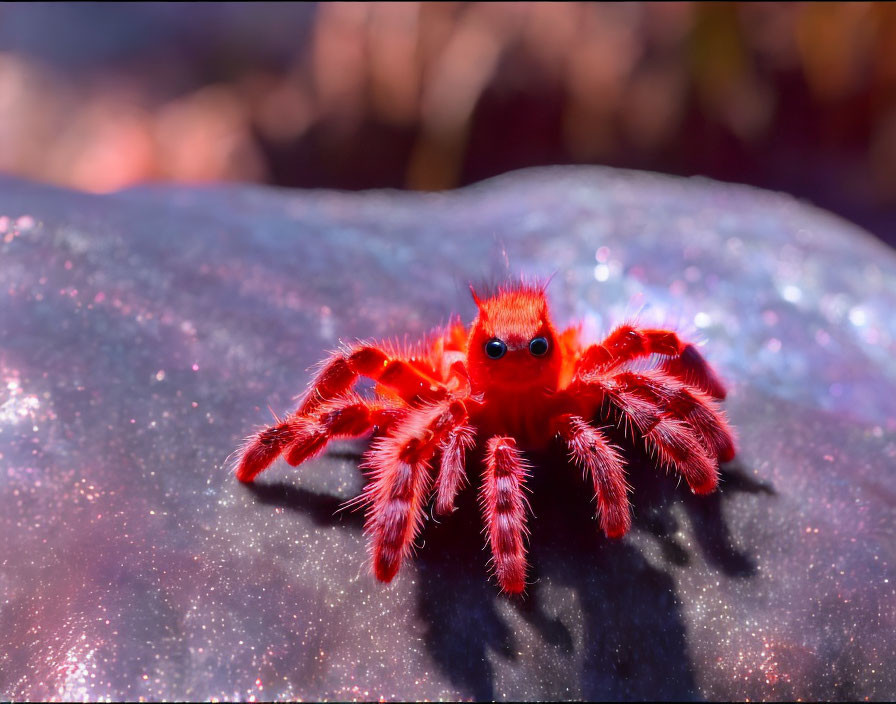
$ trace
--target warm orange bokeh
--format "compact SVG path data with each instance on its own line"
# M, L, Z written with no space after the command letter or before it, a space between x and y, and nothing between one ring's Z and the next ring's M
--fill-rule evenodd
M345 170L370 148L364 129L372 125L406 136L407 148L384 154L406 188L449 188L463 183L477 129L490 120L507 133L521 126L514 159L494 162L493 171L532 162L595 162L663 168L676 165L698 126L753 151L773 150L780 121L799 124L801 109L812 117L805 130L807 149L853 150L874 197L896 200L896 5L869 3L655 3L633 4L553 3L382 3L322 3L315 13L310 41L296 44L292 65L282 72L247 65L218 83L195 86L173 97L151 94L139 77L109 66L101 78L76 86L46 65L13 53L0 53L0 171L93 191L108 191L146 180L201 181L232 180L283 182L271 172L270 152L303 144L322 162L332 158ZM541 108L559 115L544 128L525 122ZM486 95L495 104L512 106L481 114Z

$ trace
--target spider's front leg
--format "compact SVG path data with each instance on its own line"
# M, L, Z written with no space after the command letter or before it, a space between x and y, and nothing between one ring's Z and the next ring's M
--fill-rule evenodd
M404 360L391 357L376 346L360 345L345 353L335 353L323 367L313 382L296 412L283 421L258 433L244 445L236 471L238 480L249 483L285 450L289 451L288 461L294 466L314 455L326 445L326 435L316 431L329 431L326 421L320 423L314 419L326 412L328 405L347 395L359 376L365 376L392 390L406 402L414 404L438 402L447 397L449 393L447 388ZM362 402L353 409L346 407L339 409L341 418L336 421L350 429L341 432L341 436L354 436L362 434L373 425L379 424L376 418L366 418Z
M595 373L606 374L628 362L655 354L667 357L662 368L668 374L707 393L717 399L725 399L726 389L711 367L694 345L683 340L672 330L639 328L625 323L615 329L600 343L589 346L582 354L576 366L575 374L577 378L583 378Z
M403 359L392 357L375 345L360 345L345 353L337 352L327 362L311 385L295 415L307 415L329 399L342 394L349 390L360 376L367 377L392 390L405 401L413 404L438 402L446 398L449 392L445 386Z
M249 438L242 450L236 471L237 478L242 482L250 483L282 453L286 451L288 463L294 466L319 454L331 439L361 436L374 427L385 429L404 413L403 409L365 400L358 396L348 396L331 400L317 408L316 412L307 416L292 415Z

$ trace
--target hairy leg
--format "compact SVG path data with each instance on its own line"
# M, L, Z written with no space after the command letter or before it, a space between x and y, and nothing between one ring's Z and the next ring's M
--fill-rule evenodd
M492 551L496 576L502 590L512 594L520 593L525 588L526 559L524 540L527 533L526 514L528 504L522 489L529 469L512 437L495 436L488 441L486 451L486 466L483 485L481 491L481 500L489 543Z
M305 417L293 416L296 429L294 440L284 451L286 460L291 466L296 466L320 454L331 439L357 437L364 434L375 427L382 431L386 430L395 422L406 414L407 410L377 402L372 402L355 396L334 400L320 406L314 414Z
M422 523L425 504L431 479L430 462L443 440L466 415L463 404L456 402L414 409L403 419L394 425L389 434L374 441L365 463L371 470L371 481L355 503L368 504L366 531L370 538L374 572L378 579L385 582L391 581L410 549Z
M589 474L592 480L596 496L598 513L602 529L608 537L614 538L621 537L630 529L631 519L623 462L620 456L599 430L589 425L583 418L570 414L565 414L555 419L557 431L568 445L573 460Z
M364 376L393 391L406 402L415 404L440 401L449 394L443 384L429 376L406 360L391 356L375 345L360 345L346 353L337 352L326 362L307 392L296 412L300 416L309 415L331 398L337 397L349 391L360 375Z
M442 515L450 514L454 509L454 504L457 494L464 485L466 477L465 461L467 451L475 445L475 431L470 425L460 425L448 433L441 446L441 457L440 468L435 487L436 497L436 512Z
M711 367L694 345L683 340L675 332L667 330L640 328L624 323L615 329L600 343L589 346L582 354L576 367L576 376L582 379L593 373L605 374L630 361L655 354L667 357L663 365L665 373L698 388L717 399L723 399L726 394L726 389Z
M596 380L584 385L582 391L595 393L597 398L609 403L620 415L620 419L629 430L637 429L643 438L649 451L656 453L661 463L671 465L684 477L693 491L699 494L709 493L718 486L718 471L716 465L702 445L695 430L687 422L664 415L663 409L656 400L646 398L616 382L615 378Z
M237 479L247 483L253 481L256 476L270 466L281 453L287 451L287 461L294 466L320 453L330 439L341 437L355 437L363 434L374 426L385 427L401 414L400 410L377 403L366 401L354 395L331 400L318 408L315 414L305 417L294 415L257 433L248 440L241 450L236 472Z
M378 456L368 497L370 502L366 524L366 531L370 538L374 575L381 581L390 582L399 570L402 561L410 551L414 539L422 524L425 496L431 479L428 462L406 462L386 443L375 450Z
M677 380L658 370L649 370L641 373L623 372L613 377L620 388L641 396L663 408L665 415L687 422L696 432L709 454L724 462L732 460L736 452L734 436L723 412L718 409L712 399L705 394L696 389L689 388Z

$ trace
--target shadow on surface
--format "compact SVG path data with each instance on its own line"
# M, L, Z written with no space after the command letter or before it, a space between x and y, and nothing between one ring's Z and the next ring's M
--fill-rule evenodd
M244 485L260 503L303 513L309 516L317 525L343 525L363 529L363 515L357 511L342 510L345 504L344 500L332 495L318 494L285 482L277 482L268 484L256 482Z
M629 540L609 541L601 534L593 513L594 502L579 469L571 467L560 450L532 455L529 563L529 587L524 597L507 599L546 642L569 656L576 648L570 627L548 613L543 604L544 583L558 584L575 590L582 615L582 651L579 658L581 696L587 699L695 700L699 697L689 656L686 631L672 575L651 565ZM520 645L497 608L502 598L493 579L489 578L475 483L460 495L457 509L451 516L427 520L414 558L419 575L418 614L423 622L425 646L455 686L478 700L495 699L496 693L489 649L514 660ZM677 477L664 475L643 453L630 452L628 470L634 510L633 530L647 532L658 541L665 559L676 566L689 566L693 558L675 536L679 528L672 506L681 503L705 562L734 578L750 578L757 570L752 558L738 549L723 516L723 503L736 492L775 494L769 486L755 481L735 462L722 469L722 491L701 498L678 486ZM247 486L260 502L306 513L318 524L363 528L361 512L339 511L344 501L334 496L317 494L282 482ZM542 682L543 691L531 693L548 697L570 683ZM481 466L480 457L470 457L469 468Z

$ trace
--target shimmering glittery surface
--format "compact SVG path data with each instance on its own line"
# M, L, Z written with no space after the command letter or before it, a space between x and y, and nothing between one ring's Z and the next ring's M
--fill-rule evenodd
M849 224L781 195L709 182L592 169L521 172L451 194L291 192L260 188L146 188L100 197L3 180L0 186L0 699L558 698L885 699L896 696L896 491L896 255ZM594 337L627 316L673 325L695 338L732 387L726 406L740 437L740 457L724 469L721 493L697 498L638 453L629 453L635 517L632 533L617 543L600 537L586 484L560 454L534 458L530 589L523 601L504 599L489 580L477 508L469 490L455 515L424 528L417 553L391 585L378 584L369 573L360 515L334 511L363 485L357 466L363 442L336 443L327 455L296 470L280 461L251 488L237 484L224 463L245 434L290 407L309 379L306 370L342 339L420 335L455 312L473 316L466 282L507 272L555 276L549 288L558 322L579 318Z

